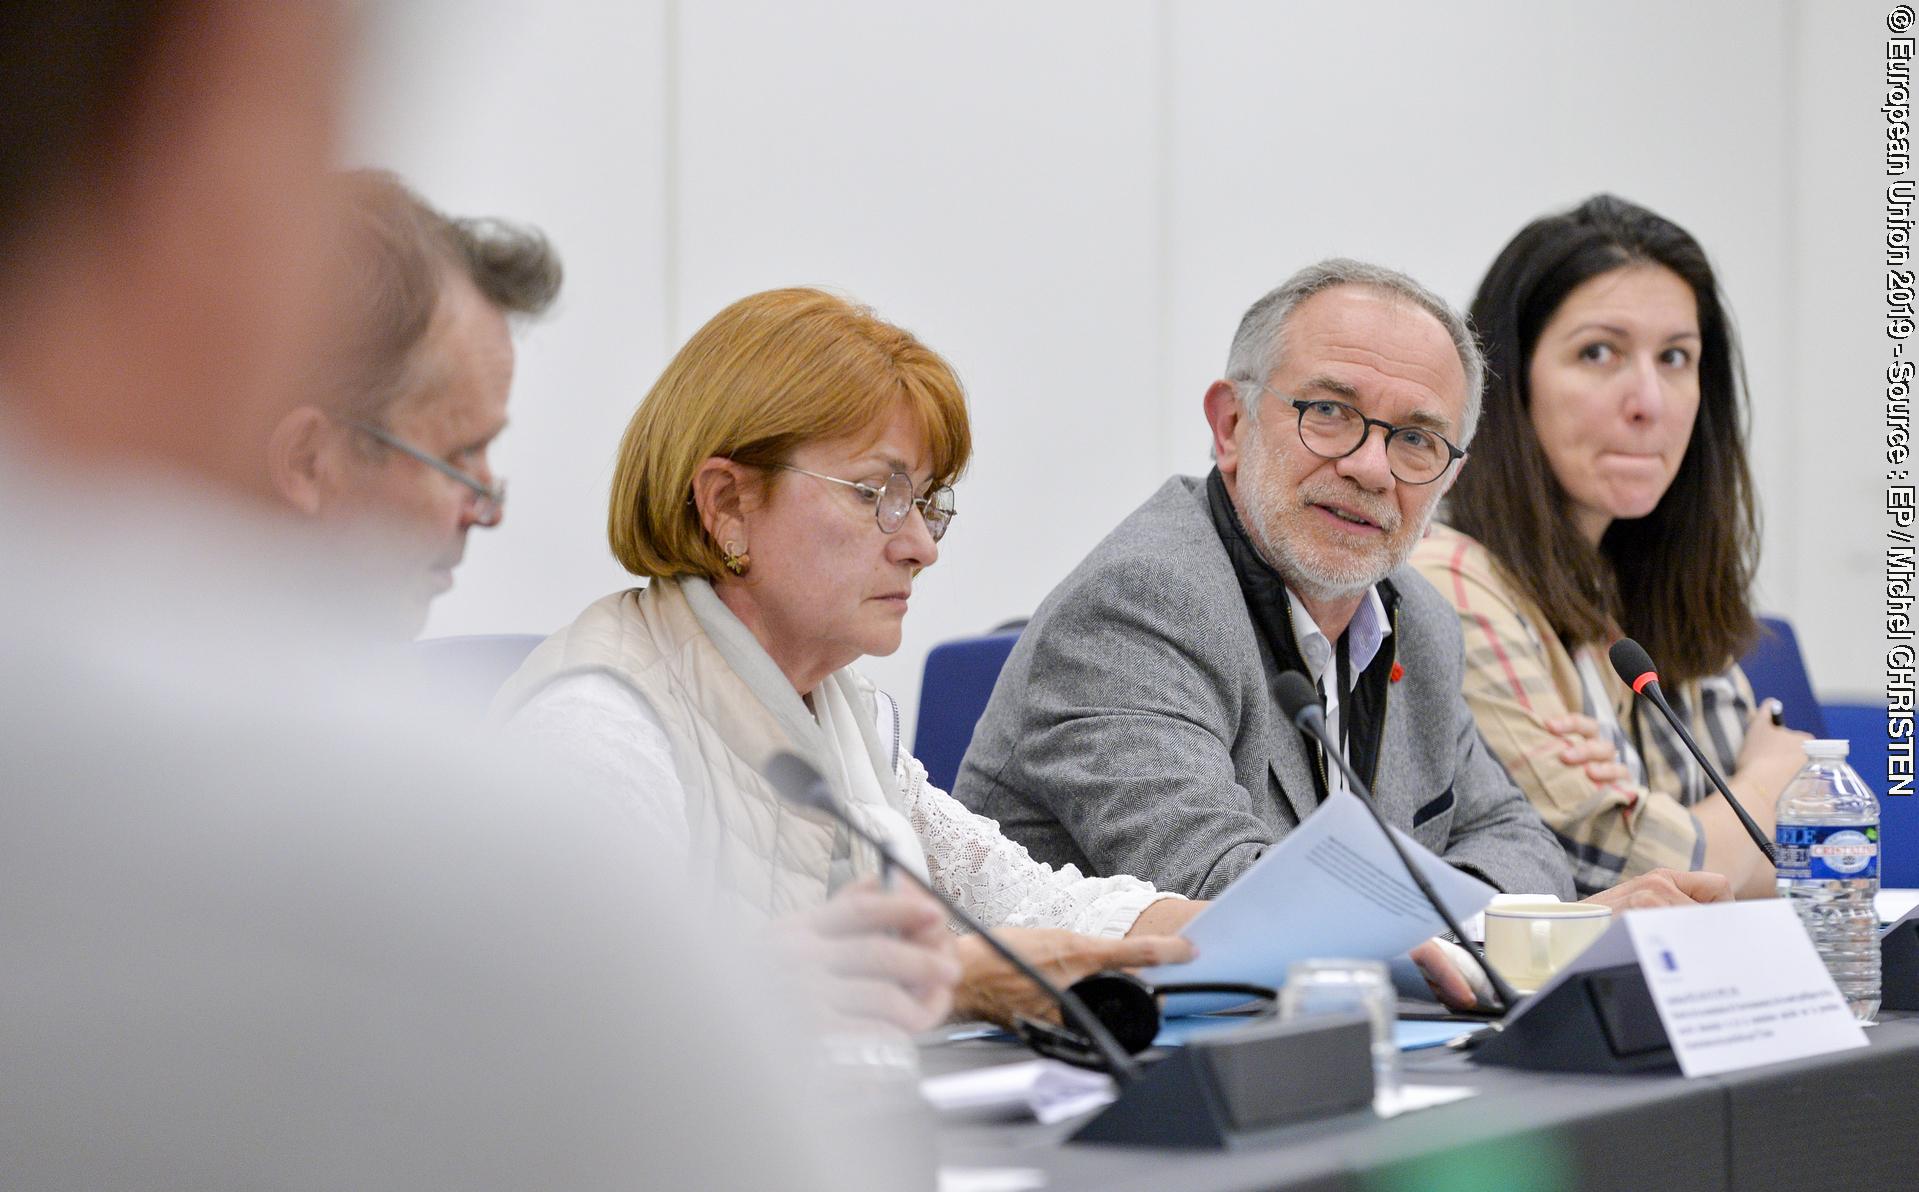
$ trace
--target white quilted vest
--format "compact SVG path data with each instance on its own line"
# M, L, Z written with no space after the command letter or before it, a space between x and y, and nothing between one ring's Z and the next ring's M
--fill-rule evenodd
M592 603L575 621L543 642L500 690L492 714L502 722L550 683L585 671L605 673L630 686L646 701L671 740L690 830L689 878L709 877L712 886L755 915L773 917L818 906L840 883L876 870L876 858L832 820L785 804L759 771L773 753L786 749L804 758L832 782L843 806L849 797L820 725L764 650L700 577L688 577L615 593ZM859 712L862 736L889 804L902 806L894 770L898 742L881 742L875 723L875 688L855 672L844 668L822 682L839 685L849 704Z

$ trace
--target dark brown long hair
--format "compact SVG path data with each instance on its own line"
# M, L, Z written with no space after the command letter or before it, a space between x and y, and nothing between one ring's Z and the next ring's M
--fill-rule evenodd
M1598 195L1564 213L1529 223L1501 252L1479 287L1470 312L1488 361L1484 410L1470 459L1448 497L1448 521L1486 546L1568 643L1607 642L1621 631L1646 646L1670 686L1722 671L1757 634L1749 594L1758 559L1758 522L1745 449L1745 371L1711 265L1699 243L1682 228L1650 211L1610 195ZM1540 333L1570 292L1588 279L1630 264L1661 264L1687 282L1695 297L1702 342L1699 363L1700 404L1690 441L1674 480L1654 509L1644 517L1613 520L1596 549L1580 535L1569 513L1569 502L1532 427L1528 373Z

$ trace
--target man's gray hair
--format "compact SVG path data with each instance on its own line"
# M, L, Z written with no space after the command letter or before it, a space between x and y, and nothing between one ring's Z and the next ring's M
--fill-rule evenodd
M435 209L390 171L362 169L339 173L330 181L344 215L345 240L340 250L350 267L351 313L325 366L321 404L339 415L380 424L396 401L418 384L416 355L435 318L450 277L464 275L501 314L537 317L553 305L564 276L559 259L546 237L536 229L492 219L457 219Z
M1225 379L1240 385L1260 386L1282 364L1286 323L1296 308L1309 297L1340 285L1363 286L1386 292L1418 306L1435 317L1450 335L1465 373L1466 391L1459 446L1469 445L1477 426L1485 368L1484 357L1466 320L1452 306L1406 274L1385 267L1346 258L1331 258L1303 268L1253 304L1243 317L1230 348ZM1249 419L1257 425L1257 390L1251 395L1241 392L1241 402Z

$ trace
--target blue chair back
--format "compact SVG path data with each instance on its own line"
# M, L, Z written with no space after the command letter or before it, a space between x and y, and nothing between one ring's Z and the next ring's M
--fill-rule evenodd
M1893 799L1886 796L1887 729L1885 707L1869 705L1834 705L1823 708L1815 699L1804 660L1789 622L1779 618L1760 618L1766 634L1742 662L1758 698L1776 697L1784 703L1786 724L1818 736L1849 740L1848 762L1880 799L1882 840L1881 885L1887 887L1919 887L1919 800L1905 797Z
M950 791L978 720L984 710L1000 672L1020 634L1017 630L949 641L932 649L925 663L914 742L914 755L926 768L929 781L941 789Z
M1827 735L1825 717L1814 693L1809 674L1791 623L1782 618L1760 617L1761 637L1740 663L1750 680L1756 699L1775 698L1782 701L1786 725L1822 738Z
M498 689L524 662L533 649L546 639L540 634L501 634L457 636L420 640L411 647L429 691L440 699L444 708L457 718L479 720L485 713Z

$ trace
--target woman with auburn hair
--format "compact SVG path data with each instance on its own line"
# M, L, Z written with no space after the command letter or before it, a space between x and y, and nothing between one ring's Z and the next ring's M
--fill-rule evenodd
M1489 359L1483 419L1473 456L1448 495L1444 519L1417 548L1412 560L1459 611L1466 645L1465 693L1484 737L1566 846L1582 896L1653 868L1704 869L1725 874L1741 897L1771 894L1774 872L1675 733L1612 672L1605 651L1620 636L1636 638L1661 666L1662 684L1747 811L1770 833L1777 794L1801 764L1800 734L1775 725L1735 662L1757 633L1749 597L1757 556L1756 514L1744 442L1744 370L1711 266L1696 240L1676 224L1629 202L1603 195L1528 225L1503 249L1480 286L1470 312ZM1562 733L1586 739L1566 748Z
M783 289L752 295L722 310L682 347L633 416L621 444L609 510L608 535L619 562L649 585L603 597L539 648L502 691L495 709L573 756L643 817L664 855L684 860L688 881L713 886L753 917L820 914L831 893L878 869L875 856L827 818L785 805L760 770L773 753L790 750L812 763L860 823L1063 984L1098 970L1187 959L1191 945L1170 937L1200 907L1131 877L1085 878L1075 868L1050 869L926 780L924 768L901 748L898 707L851 667L863 656L894 652L916 578L938 559L938 544L954 517L952 486L972 450L964 392L949 364L909 333L821 290ZM960 1012L1005 1021L1015 1012L1049 1009L976 939L958 941Z

